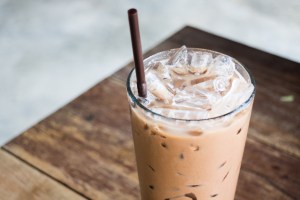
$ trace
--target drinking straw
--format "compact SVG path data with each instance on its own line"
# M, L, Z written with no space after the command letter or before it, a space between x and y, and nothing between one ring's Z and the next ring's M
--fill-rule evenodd
M145 79L144 63L143 62L142 51L140 35L138 19L138 14L136 9L133 8L128 10L128 16L130 29L132 46L133 53L134 59L135 67L137 82L138 95L141 97L146 98L147 96L147 87Z

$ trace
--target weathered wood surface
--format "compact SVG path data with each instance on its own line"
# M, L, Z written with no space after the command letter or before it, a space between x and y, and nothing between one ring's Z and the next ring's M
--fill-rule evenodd
M70 103L7 144L2 148L16 155L40 170L90 199L138 199L139 193L131 133L125 85L126 78L131 67L130 64L103 81ZM213 49L230 55L236 58L246 65L252 71L257 83L257 93L247 142L238 186L236 199L243 200L264 199L281 200L300 199L300 152L299 148L300 144L300 103L300 64L212 35L190 27L187 26L145 54L149 55L159 51L178 47L184 44L190 47L197 47ZM280 102L280 96L294 95L294 102Z
M20 160L14 157L10 154L4 151L5 150L0 150L0 200L55 200L82 200L86 199L69 189L33 168L27 165Z

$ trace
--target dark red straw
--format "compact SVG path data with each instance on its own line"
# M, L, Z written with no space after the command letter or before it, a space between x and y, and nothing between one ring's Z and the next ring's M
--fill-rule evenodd
M138 18L138 14L136 9L133 8L128 10L128 15L130 28L132 45L134 59L137 81L138 95L141 97L146 98L147 96L147 88L145 78L144 64L143 62L142 51L140 35L139 29Z

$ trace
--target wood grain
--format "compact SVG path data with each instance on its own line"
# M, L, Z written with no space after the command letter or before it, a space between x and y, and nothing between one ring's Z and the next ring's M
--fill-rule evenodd
M84 195L92 199L138 199L139 193L133 148L125 84L126 79L132 63L128 65L92 88L76 99L4 146L4 149L15 154L40 170ZM246 65L252 72L257 82L257 91L248 138L237 191L237 199L245 200L262 199L300 199L299 187L300 145L299 134L300 118L299 114L300 108L299 100L300 96L300 64L289 61L267 53L212 35L190 27L185 27L159 45L147 52L145 57L159 51L179 47L184 44L191 47L199 47L208 48L226 53L236 58ZM281 102L280 97L284 95L294 95L294 102Z
M72 191L36 170L25 164L21 161L14 157L10 154L2 150L0 150L0 200L51 200L55 199L64 200L81 200L86 199Z
M300 168L299 170L300 163L300 159L294 157L275 148L267 146L263 143L248 137L245 149L243 163L242 161L241 172L239 179L236 198L240 200L257 199L288 200L296 199L300 197ZM250 128L250 133L253 131Z
M38 166L46 173L50 173L55 178L91 198L104 200L109 199L137 199L139 194L137 177L134 156L133 142L131 136L128 105L124 85L113 79L105 79L99 86L94 88L64 108L29 130L25 133L23 138L17 139L4 148L12 150L16 154L36 166ZM118 93L118 98L112 98L111 91ZM119 113L117 118L115 113ZM126 101L119 101L123 99Z

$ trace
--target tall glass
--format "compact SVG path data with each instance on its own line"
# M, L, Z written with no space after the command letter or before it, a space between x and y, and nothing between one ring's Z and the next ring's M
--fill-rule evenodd
M129 75L127 82L127 89L130 106L133 138L142 200L177 200L182 199L201 200L212 199L233 200L238 179L250 118L255 93L255 89L249 98L235 109L224 115L212 118L196 120L185 120L166 117L154 112L143 106L139 100L134 96L130 83L135 76L134 69ZM251 82L255 86L254 79L243 65L233 58L237 70L243 77ZM167 51L156 54L144 60L146 68L150 62L163 58L167 58L169 52ZM199 51L203 51L211 53L215 56L224 54L208 50L198 49Z

